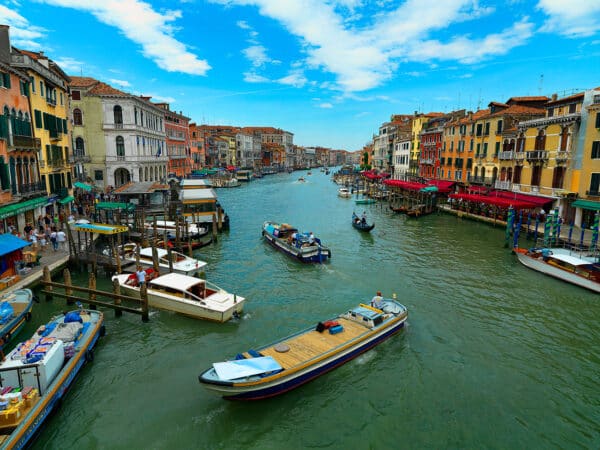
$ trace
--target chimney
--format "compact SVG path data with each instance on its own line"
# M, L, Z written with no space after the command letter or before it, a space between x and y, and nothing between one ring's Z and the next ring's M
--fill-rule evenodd
M11 49L9 31L9 26L5 25L0 25L0 61L6 64L10 64L11 60Z
M557 95L555 92L553 95L552 93L551 100L552 101L556 101L557 99Z

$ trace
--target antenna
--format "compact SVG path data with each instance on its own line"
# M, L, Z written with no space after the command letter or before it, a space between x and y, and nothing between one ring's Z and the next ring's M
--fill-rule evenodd
M541 95L543 90L543 86L544 76L542 73L540 76L539 85L538 90L539 88L539 94Z

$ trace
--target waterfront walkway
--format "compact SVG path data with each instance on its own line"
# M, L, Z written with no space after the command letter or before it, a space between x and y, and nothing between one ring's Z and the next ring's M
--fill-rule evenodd
M49 248L39 253L41 257L39 261L39 265L33 265L32 270L28 273L20 276L19 280L0 292L0 294L11 292L18 289L27 288L31 288L37 284L42 279L44 266L48 266L51 274L57 271L62 267L66 265L69 259L69 252L65 250L60 250L54 251Z

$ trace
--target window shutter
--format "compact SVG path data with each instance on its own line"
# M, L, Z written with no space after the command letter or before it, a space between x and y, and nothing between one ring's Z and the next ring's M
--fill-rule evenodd
M596 115L595 127L598 128L600 128L600 112L597 112Z
M3 73L4 81L4 86L9 89L10 89L11 85L10 78L10 74L8 73Z
M592 144L592 148L591 157L592 159L596 159L600 157L600 141L594 141Z
M10 187L10 182L9 169L8 164L4 162L4 158L0 157L0 187L4 190L8 190Z
M42 114L41 111L37 110L34 110L34 113L36 128L41 129L43 126L42 118Z

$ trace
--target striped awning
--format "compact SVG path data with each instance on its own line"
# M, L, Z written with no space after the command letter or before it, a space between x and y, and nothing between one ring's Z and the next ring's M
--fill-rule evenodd
M572 203L573 207L585 209L590 210L600 211L600 202L593 201L580 199Z
M0 208L0 219L4 219L33 209L39 206L44 205L48 203L48 197L40 197L38 198L32 199L22 202L5 206Z
M61 204L63 204L63 205L71 202L74 201L74 197L71 195L59 200L60 205Z

